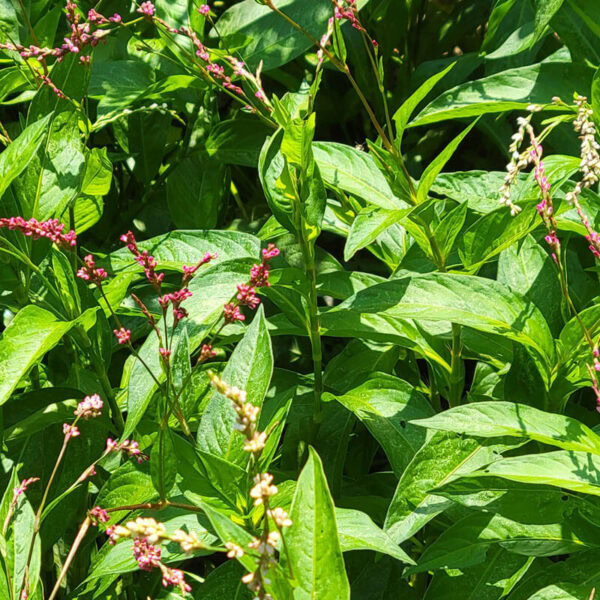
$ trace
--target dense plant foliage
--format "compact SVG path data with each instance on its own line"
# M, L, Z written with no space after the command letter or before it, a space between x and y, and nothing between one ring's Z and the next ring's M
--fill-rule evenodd
M314 600L500 600L589 600L600 581L600 379L599 210L600 11L586 0L226 0L205 4L190 0L122 1L0 0L0 432L0 600L155 598Z

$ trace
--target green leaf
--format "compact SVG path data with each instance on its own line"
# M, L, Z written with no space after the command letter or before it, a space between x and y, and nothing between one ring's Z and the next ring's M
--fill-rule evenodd
M366 247L375 241L380 234L393 224L399 221L407 214L407 210L390 210L373 207L368 207L363 209L356 215L346 241L344 249L344 260L348 261L361 249Z
M467 203L465 202L452 209L442 220L436 228L434 232L434 237L437 243L441 255L444 261L446 261L463 226L467 215Z
M521 577L531 563L531 559L510 552L501 547L495 547L488 551L485 563L462 570L460 574L456 573L450 574L442 570L436 572L427 590L424 600L454 600L461 598L468 600L499 600L504 597L506 588L510 586L514 576Z
M222 600L226 598L228 600L251 600L252 596L246 585L240 580L245 573L244 569L236 561L227 561L209 573L205 581L200 588L200 592L202 600Z
M381 208L391 210L407 208L409 206L405 202L394 195L387 181L376 165L372 157L367 153L343 144L331 142L314 142L313 147L314 155L322 177L327 186L340 189L346 192L357 196L372 204Z
M29 305L19 311L4 332L0 340L0 371L3 375L0 379L0 405L4 404L18 385L21 379L26 376L30 369L53 347L57 344L73 325L73 322L59 321L52 313L33 305Z
M210 158L218 162L255 168L257 167L261 149L267 137L272 133L271 129L265 126L253 116L238 115L235 119L221 121L212 129L206 142L205 150Z
M396 145L400 149L404 132L412 114L417 107L441 79L454 67L456 63L452 63L443 70L427 79L400 107L393 116L395 123L397 132Z
M113 165L108 157L106 148L92 148L86 156L85 167L81 189L82 194L93 196L103 196L108 194L111 186L113 169Z
M203 160L200 155L194 154L181 161L169 175L167 179L167 196L170 216L177 227L196 229L211 229L217 225L219 214L222 210L226 191L226 170L224 165L214 160Z
M584 95L589 95L592 72L587 66L556 62L539 64L511 69L474 81L462 84L444 93L423 109L411 123L409 128L438 122L449 119L472 117L484 114L526 109L530 104L548 105L553 96L570 97L575 89ZM556 107L546 106L546 110L552 110Z
M481 402L453 408L426 419L411 422L425 427L480 437L493 437L508 436L522 438L527 438L569 450L589 452L600 456L600 437L586 426L575 419L565 416L542 411L530 406L508 402L496 401L492 402Z
M189 231L183 230L170 232L138 243L140 251L146 250L153 255L159 264L159 269L166 269L181 272L183 265L192 265L196 263L208 252L218 256L210 262L211 266L233 259L244 258L256 258L260 251L260 241L255 237L247 233L231 231ZM110 254L106 261L99 261L114 273L125 271L142 273L143 269L136 263L128 249L122 248Z
M290 515L293 525L286 531L286 537L292 569L296 578L297 586L294 597L299 600L318 598L322 600L350 600L350 587L346 573L337 529L334 505L327 484L321 461L314 449L310 448L308 460L299 477L294 496Z
M384 528L388 534L396 543L400 543L413 535L436 516L451 506L452 502L435 493L435 489L457 477L476 470L498 459L499 453L511 447L501 441L495 444L482 442L473 438L463 437L441 432L435 434L415 455L401 477L387 513Z
M265 70L273 69L289 62L311 47L311 40L266 6L261 5L253 0L244 0L226 10L217 22L215 29L210 35L219 38L226 48L238 48L242 58L251 70L255 70L262 61ZM278 0L276 7L301 26L313 37L319 38L327 27L327 21L331 14L331 8L327 2L317 1L308 5L301 0Z
M497 514L477 513L468 516L456 523L440 535L435 542L427 547L422 555L417 567L409 567L408 573L421 572L441 568L461 568L483 563L490 548L497 544L511 551L528 556L551 556L580 551L598 546L597 535L590 527L588 523L575 516L557 523L538 523L533 512L527 522L523 523L512 520Z
M488 466L484 471L476 474L482 476L492 475L526 483L545 484L593 495L600 495L600 459L596 455L585 452L574 452L561 450L539 454L506 458L493 465Z
M81 312L81 300L71 262L64 253L52 247L51 253L52 259L52 273L57 283L58 291L61 297L62 303L67 315L71 318L76 318Z
M262 304L243 338L236 347L221 377L225 383L246 391L247 401L256 406L261 407L268 388L273 371L273 355ZM197 441L199 449L223 458L240 466L246 466L249 455L243 449L244 438L234 427L237 417L231 400L214 390L199 425Z
M49 114L25 128L21 133L0 155L0 199L4 193L16 177L17 177L25 170L33 158L37 153L44 139L48 126L53 115ZM4 208L0 203L0 214L5 213Z
M417 203L423 203L428 197L429 191L438 175L453 155L462 141L468 134L478 121L474 121L448 144L444 149L427 167L421 177L417 190Z
M407 564L415 564L413 560L382 530L374 523L368 515L358 510L335 508L335 514L337 527L342 553L354 550L371 550L388 555Z
M378 441L386 453L396 475L400 477L408 463L425 441L426 437L423 432L406 422L415 418L411 415L433 415L434 412L424 396L408 383L391 375L380 373L373 373L365 383L336 398L343 406L356 415Z
M468 326L481 331L503 335L525 346L532 354L542 374L547 382L554 362L554 345L548 325L536 307L498 282L478 277L436 273L415 277L408 277L375 285L360 291L339 306L325 313L323 319L325 327L332 317L345 320L349 328L356 325L357 318L365 313L377 313L379 317L405 319L421 319L425 321L447 321Z
M314 136L316 121L316 115L314 112L306 119L293 119L285 126L283 138L281 144L281 152L289 164L295 166L304 171L312 159L312 153L311 146Z

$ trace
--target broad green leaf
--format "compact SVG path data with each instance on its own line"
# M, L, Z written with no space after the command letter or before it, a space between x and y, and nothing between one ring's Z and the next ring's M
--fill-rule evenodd
M539 311L534 305L498 282L478 277L436 273L415 277L408 277L375 285L360 291L337 307L325 313L323 320L325 325L332 317L343 318L351 326L363 313L377 313L379 317L433 321L448 321L468 326L480 331L499 334L524 345L532 354L546 382L554 362L554 345L548 325Z
M274 216L280 224L293 234L296 230L296 216L294 212L294 206L296 195L296 191L291 179L286 161L280 150L285 133L281 127L276 133L266 140L260 154L258 172L261 184L269 207Z
M81 187L85 166L85 160L79 128L79 113L73 109L58 113L46 126L44 143L21 176L14 183L14 189L23 209L23 214L32 216L41 221L54 217L61 217L68 206L75 201Z
M530 596L529 600L590 600L592 591L593 588L588 584L580 584L582 585L564 583L548 585L537 592L532 596Z
M313 147L314 155L322 177L327 186L340 189L350 194L355 195L370 203L383 209L394 210L407 208L408 204L395 196L385 178L370 155L347 145L331 142L314 142Z
M183 230L170 232L138 243L140 251L146 250L153 255L159 264L159 269L166 269L182 272L182 266L196 264L207 251L218 256L210 262L211 266L227 260L250 257L255 258L259 256L260 248L260 241L255 237L246 233L231 231L187 231ZM109 254L106 264L112 273L119 273L123 271L140 272L144 271L134 260L129 250L123 248Z
M425 441L426 435L406 422L413 419L412 415L433 415L434 412L424 396L408 383L391 375L374 372L366 382L336 398L341 404L356 415L378 441L386 453L396 475L400 477L408 463Z
M545 317L554 335L558 334L563 323L561 312L561 296L560 283L556 275L556 268L553 260L546 250L531 236L527 236L520 245L514 244L500 254L498 265L498 271L497 280L508 285L512 290L524 295L536 305Z
M200 586L199 593L203 600L242 600L252 600L252 595L245 584L240 579L245 573L244 569L236 561L227 561L209 573L204 583Z
M566 416L545 412L530 406L508 402L496 401L492 402L481 402L452 408L427 419L411 422L425 427L480 437L495 437L506 436L527 438L569 450L589 452L600 456L600 437L586 426L575 419Z
M569 98L575 89L585 95L589 95L591 78L593 73L588 67L569 63L550 62L512 69L486 77L482 79L462 84L444 93L423 109L408 126L413 127L434 123L449 119L472 117L484 114L526 109L530 104L549 105L554 95ZM555 107L549 106L548 111Z
M561 450L539 454L506 458L488 467L477 475L489 475L501 477L514 481L518 481L526 483L545 484L593 495L600 495L600 458L586 452L574 452Z
M459 521L443 532L423 553L416 568L411 566L407 572L419 572L442 568L461 568L476 565L485 561L488 551L497 544L513 552L527 556L551 556L576 552L598 547L598 533L592 529L588 523L575 515L558 523L538 523L533 512L525 523L512 520L497 514L477 513L470 515Z
M226 189L226 170L224 165L214 160L204 160L199 155L194 154L179 162L176 168L172 171L167 179L167 195L170 215L176 226L194 229L211 229L217 225L219 214L222 210Z
M413 560L382 530L375 524L367 514L357 510L336 508L335 513L340 545L343 553L354 550L371 550L388 555L407 564L415 564Z
M596 11L592 10L592 7L583 0L566 0L573 9L581 18L590 29L596 36L600 36L600 18Z
M447 433L439 432L429 439L427 443L417 452L400 479L386 517L384 529L396 543L400 543L413 535L436 516L451 506L452 502L435 493L435 489L457 477L476 470L498 459L498 454L512 446L505 443L483 443L473 438L461 437Z
M434 237L438 245L440 253L445 263L463 226L467 215L467 203L462 203L446 214L434 231Z
M107 154L106 148L92 148L86 156L85 167L81 189L82 194L93 196L104 196L109 192L112 180L113 166Z
M32 435L52 425L66 422L72 420L74 411L78 404L77 400L64 400L66 401L51 404L29 416L8 428L4 430L4 440L8 442Z
M39 150L52 117L52 115L48 115L43 118L33 123L24 129L21 133L0 155L0 199L13 180L21 174ZM0 203L0 214L7 216L15 216L13 215L5 215L4 207Z
M20 310L3 333L0 339L0 372L2 376L0 380L0 405L6 402L21 380L28 373L32 366L42 358L44 354L57 344L73 325L73 322L60 321L51 313L37 306L30 305Z
M346 572L339 539L334 506L327 484L321 461L314 450L310 447L308 460L299 477L294 496L290 516L293 524L286 532L286 541L289 551L289 559L298 585L293 598L300 600L315 598L322 600L350 600L350 588Z
M232 542L243 548L247 548L249 543L253 541L253 536L240 526L232 521L229 517L222 514L208 503L197 499L197 504L202 508L215 531L223 543ZM251 554L246 552L242 557L236 557L239 562L249 571L254 571L256 568L256 560Z
M381 209L376 207L368 207L363 209L356 215L346 241L344 249L344 260L348 261L361 249L366 247L375 241L381 233L393 224L399 221L405 215L407 211Z
M265 70L273 69L289 62L311 47L311 40L266 6L261 5L253 0L244 0L225 11L218 21L211 36L218 36L226 48L238 48L242 58L252 71L262 62ZM309 34L318 39L327 28L327 21L331 14L329 2L318 0L308 5L301 0L277 0L276 7L303 27Z
M247 331L235 349L221 377L225 383L246 391L247 401L256 406L261 407L268 388L273 371L273 355L262 304ZM244 467L248 460L248 454L243 449L244 438L234 426L238 416L230 400L215 390L202 416L197 436L198 448L207 453L213 454Z
M145 462L139 464L134 460L129 460L115 470L101 488L96 497L96 503L104 508L112 508L150 502L158 497L149 472L149 465ZM110 514L109 524L113 524L123 518L129 511L117 511Z
M210 133L204 149L211 158L224 164L230 164L256 168L259 160L260 151L268 135L272 133L271 129L265 126L254 117L246 117L239 115L234 119L219 122Z
M464 570L460 573L449 574L444 570L436 571L423 600L456 600L460 598L464 600L500 600L505 594L505 589L510 586L515 575L519 577L529 566L531 559L510 552L499 546L489 550L485 563Z
M427 198L432 185L440 172L456 151L462 141L468 134L478 121L474 121L447 145L441 153L429 164L420 178L417 190L417 203L423 203Z
M454 67L456 63L452 63L443 70L427 79L400 107L393 116L395 122L397 133L396 145L400 149L404 132L412 114L417 107L426 97L439 81Z

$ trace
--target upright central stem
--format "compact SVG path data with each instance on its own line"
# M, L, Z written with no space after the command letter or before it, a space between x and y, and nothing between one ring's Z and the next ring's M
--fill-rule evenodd
M316 425L322 421L322 405L321 398L323 391L322 360L322 350L320 330L320 317L317 303L316 274L314 243L306 240L302 230L298 232L298 236L302 250L309 286L309 336L311 345L313 366L314 366L314 402L313 419Z

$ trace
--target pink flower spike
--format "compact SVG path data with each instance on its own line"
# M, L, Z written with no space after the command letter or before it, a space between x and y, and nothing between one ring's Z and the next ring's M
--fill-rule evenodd
M224 305L224 311L223 315L224 317L225 323L232 323L236 321L245 321L245 316L241 312L238 306L232 303L228 303Z
M122 327L118 330L113 330L113 332L117 338L120 345L125 344L129 342L131 337L131 331Z
M109 21L113 22L114 23L121 23L122 21L122 19L120 15L116 13L111 17L109 17Z
M182 593L187 593L192 590L191 586L185 581L183 572L177 569L174 569L161 565L162 575L162 584L164 587L173 586L178 586Z
M70 438L79 436L80 432L77 426L64 423L63 426L63 434L65 435L65 439L67 442Z
M74 412L75 415L86 420L100 416L103 403L99 395L94 393L92 396L87 396L78 404L77 408Z
M118 446L117 442L111 438L107 438L106 443L106 452L110 452L114 450L117 450Z
M155 12L155 7L154 5L150 0L143 2L139 8L138 7L137 12L144 15L148 17L150 17L154 16Z
M100 506L96 506L89 511L89 515L91 518L93 523L96 525L101 522L105 523L109 521L109 516L106 510L102 509Z
M206 16L209 15L210 11L210 6L207 4L203 4L198 8L198 12L202 15Z
M200 358L199 356L198 363L199 363L203 362L207 360L216 356L216 352L212 349L212 345L204 344L201 349Z
M161 347L160 349L159 347L159 352L163 359L163 360L168 361L169 358L171 353L170 350L166 349Z
M150 571L154 568L159 566L161 557L161 551L160 547L148 543L147 538L136 538L134 540L133 553L135 558L138 563L139 568L146 571Z
M250 285L256 287L269 287L270 283L268 282L269 272L269 267L267 262L263 262L259 265L253 265L250 272Z
M51 219L43 222L39 222L33 218L26 221L21 217L11 217L9 218L0 218L0 228L6 227L10 230L19 230L22 234L35 240L42 238L47 238L59 246L67 249L76 245L76 233L72 230L66 233L63 232L65 226L56 219Z
M13 493L13 497L12 502L14 506L19 496L23 494L32 483L39 481L39 477L32 477L23 480L19 486L14 488Z

